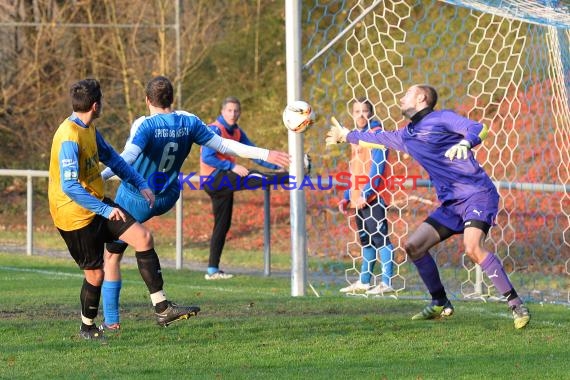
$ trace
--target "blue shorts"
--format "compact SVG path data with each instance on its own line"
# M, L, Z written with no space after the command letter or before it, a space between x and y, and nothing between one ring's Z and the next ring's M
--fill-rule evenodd
M155 216L161 215L171 210L179 198L180 192L178 185L170 187L156 197L153 208L150 208L148 202L144 199L140 193L133 193L122 185L120 185L115 198L115 202L128 212L138 222L143 223ZM126 243L120 240L107 243L106 248L110 253L121 254L125 251L128 246Z
M118 204L131 214L138 222L143 223L155 216L161 215L172 209L179 197L180 193L179 186L171 186L162 193L156 196L155 202L153 208L150 208L148 203L140 193L134 193L127 189L122 185L120 185L116 193L115 202Z
M466 199L455 201L447 201L429 215L429 218L457 233L462 233L467 225L468 221L477 221L482 222L490 226L494 225L498 211L499 195L494 189L492 191L477 193Z

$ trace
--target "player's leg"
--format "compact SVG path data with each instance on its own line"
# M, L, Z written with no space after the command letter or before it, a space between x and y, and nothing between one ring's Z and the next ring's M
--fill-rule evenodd
M466 217L464 235L464 241L465 251L468 257L474 262L480 265L499 293L506 297L509 307L513 314L515 328L519 329L524 327L530 322L530 313L527 307L523 303L513 286L501 262L495 254L485 249L484 244L485 239L498 211L498 196L492 196L487 198L473 200L466 208Z
M120 314L119 310L120 294L122 286L122 281L120 267L120 262L124 252L129 245L121 241L116 241L111 243L107 243L104 256L104 279L102 287L102 301L104 321L100 328L105 330L116 331L120 330Z
M106 245L104 270L105 274L102 289L102 301L104 318L104 322L101 327L106 330L117 331L120 329L120 314L119 309L120 293L122 286L122 282L120 268L120 262L124 252L129 244L118 240ZM131 193L127 188L121 185L118 190L116 195L115 202L129 212L139 223L143 223L154 216L160 215L170 210L174 205L179 197L179 190L178 185L171 186L156 197L154 207L150 209L146 200L138 194Z
M103 332L99 330L95 322L98 312L101 295L101 285L103 278L103 270L99 268L97 269L84 269L85 278L82 285L80 296L82 309L81 314L82 323L80 329L80 336L85 339L99 339L103 338Z
M394 262L393 259L393 253L394 249L392 244L390 243L384 245L380 250L380 255L382 266L382 282L385 286L385 291L393 291L392 284Z
M215 193L209 193L212 201L212 206L214 218L214 225L210 242L210 249L207 273L204 277L208 280L227 279L234 276L224 272L219 269L222 254L226 239L227 234L231 226L234 198L234 193L226 191L221 194Z
M104 222L102 217L96 216L90 224L78 230L70 231L59 231L66 244L71 255L79 267L84 273L84 280L80 291L81 319L82 321L79 334L83 339L103 339L103 334L96 326L95 322L98 312L101 293L101 286L103 279L103 240L100 234L102 222Z
M372 285L371 281L373 273L377 258L377 251L375 247L369 242L364 246L362 246L361 251L362 256L361 271L359 281L362 286L363 290L367 290ZM366 239L364 240L370 241L370 237L366 233Z
M201 309L196 306L183 307L175 304L167 299L163 287L164 283L159 258L154 248L154 244L152 235L148 229L136 221L128 212L124 211L127 221L107 221L106 226L109 234L113 240L120 239L135 249L135 254L139 271L149 291L151 300L155 310L158 325L166 326L173 322L181 319L185 319L198 313ZM117 205L110 202L113 206L117 207Z
M371 218L371 211L370 207L365 207L357 210L355 222L356 220L357 229L361 246L362 260L360 278L360 283L370 288L374 268L377 260L376 251L372 241L369 227L367 224L367 220Z
M371 286L371 279L376 259L376 249L372 244L370 236L364 225L364 220L370 217L370 210L367 208L358 209L354 216L361 247L361 260L360 275L358 280L348 286L344 287L339 290L342 293L351 293L367 291Z
M120 262L124 252L129 245L125 242L119 240L109 243L107 243L104 256L104 269L105 275L102 288L102 300L104 321L100 328L111 331L118 331L120 327L119 300L122 283L120 268ZM118 189L114 202L129 212L132 217L139 221L143 218L149 219L152 209L148 208L148 203L143 197L128 190L125 186L121 184Z
M412 319L432 319L453 314L453 307L447 296L435 261L429 252L430 248L453 235L461 228L462 220L447 211L445 207L441 206L428 217L410 237L406 243L404 249L414 264L432 299L431 303L427 306L419 313L413 316ZM453 229L442 223L442 219L454 227ZM456 223L460 227L455 227Z
M372 216L365 221L366 228L370 234L373 246L376 247L376 256L380 258L382 271L381 278L381 282L375 287L366 292L367 294L376 295L382 295L388 293L395 292L391 285L391 279L393 275L393 247L388 236L388 225L386 217L386 208L382 198L377 198L370 207Z

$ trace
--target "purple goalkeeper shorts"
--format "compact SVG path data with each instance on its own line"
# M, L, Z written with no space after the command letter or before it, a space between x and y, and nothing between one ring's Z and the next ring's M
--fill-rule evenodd
M429 215L430 218L453 231L461 232L467 227L466 223L474 220L483 222L490 226L495 225L495 221L498 211L499 194L493 189L493 191L477 193L466 199L461 200L447 201Z

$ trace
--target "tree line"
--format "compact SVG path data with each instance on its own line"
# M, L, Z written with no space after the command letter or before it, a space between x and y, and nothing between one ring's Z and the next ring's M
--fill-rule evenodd
M102 84L104 99L104 112L96 126L117 149L121 150L133 120L146 113L144 85L154 75L164 75L181 84L182 102L174 107L194 112L208 123L218 115L221 99L231 94L241 99L243 108L242 122L248 133L259 145L267 145L273 148L285 148L286 139L274 137L274 131L283 132L279 117L285 100L284 33L283 6L282 1L268 0L243 1L223 0L180 0L178 9L174 0L0 0L0 127L0 168L47 169L52 135L61 121L71 113L68 94L69 84L86 77L96 77ZM180 40L179 56L176 49L177 32ZM175 26L179 19L179 32Z

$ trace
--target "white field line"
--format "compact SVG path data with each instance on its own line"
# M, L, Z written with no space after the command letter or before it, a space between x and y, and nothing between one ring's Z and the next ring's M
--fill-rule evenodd
M0 271L15 272L22 272L31 273L53 277L63 277L84 278L83 273L72 273L55 271L35 269L23 268L4 266L0 266ZM177 284L176 287L180 287L205 291L206 290L213 290L230 293L246 293L250 294L253 293L267 295L274 295L274 293L261 291L248 288L243 289L234 287L229 288L215 287L205 287L197 285L183 284ZM121 282L131 284L141 284L143 280L123 280ZM167 280L165 281L167 288L168 286Z

